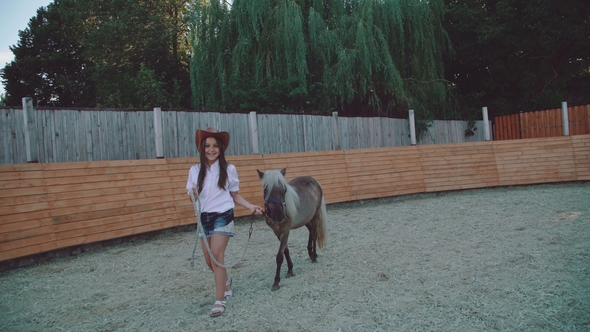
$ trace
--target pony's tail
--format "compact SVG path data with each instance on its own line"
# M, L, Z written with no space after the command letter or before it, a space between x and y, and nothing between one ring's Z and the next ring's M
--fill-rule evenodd
M317 245L321 248L326 244L327 232L327 215L325 202L323 194L322 198L319 214L317 218L316 235L317 233Z

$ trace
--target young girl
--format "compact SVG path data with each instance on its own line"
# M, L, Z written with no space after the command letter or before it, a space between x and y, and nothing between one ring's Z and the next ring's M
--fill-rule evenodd
M249 209L254 214L258 215L262 214L262 207L250 203L239 194L239 181L236 166L227 163L224 153L228 146L230 138L228 132L220 132L212 127L204 130L199 129L196 133L196 143L200 156L200 164L190 167L186 189L193 192L194 197L200 199L201 214L200 219L202 228L206 238L201 240L205 261L214 274L216 290L216 301L210 313L211 317L222 315L226 307L225 297L232 297L231 285L232 279L228 277L226 269L217 265L211 258L203 241L208 241L213 256L220 264L224 265L224 253L230 238L234 236L233 208L237 204Z

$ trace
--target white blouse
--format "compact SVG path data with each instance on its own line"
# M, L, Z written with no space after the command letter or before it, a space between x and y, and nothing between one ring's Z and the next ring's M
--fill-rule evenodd
M219 189L218 185L220 170L219 161L217 160L207 171L204 181L202 190L199 196L201 208L201 212L224 212L235 207L235 204L229 192L239 192L239 180L236 168L233 164L228 164L227 169L228 177L228 181L226 185L226 190ZM190 190L197 187L198 177L200 168L200 164L196 164L190 168L187 182L186 189Z

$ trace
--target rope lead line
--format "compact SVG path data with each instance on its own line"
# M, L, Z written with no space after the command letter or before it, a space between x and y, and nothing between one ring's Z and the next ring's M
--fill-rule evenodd
M195 212L197 219L197 229L195 243L192 254L191 259L191 267L194 267L194 263L195 255L196 250L199 239L200 234L202 238L208 253L211 259L214 263L220 267L225 268L231 268L237 265L244 259L247 248L250 241L253 230L253 216L251 216L249 233L248 240L240 258L234 263L225 265L217 261L212 252L209 243L206 238L200 222L201 210L200 201L199 197L195 199L193 190L189 190L189 194L192 201Z

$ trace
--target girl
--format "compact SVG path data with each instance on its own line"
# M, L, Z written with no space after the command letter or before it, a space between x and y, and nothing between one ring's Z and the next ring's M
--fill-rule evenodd
M196 133L196 143L200 156L200 164L190 167L186 189L193 192L194 197L200 199L201 214L200 219L202 228L206 238L201 240L205 261L214 274L216 290L216 301L210 313L211 317L222 315L226 307L225 297L232 297L231 285L232 279L228 277L226 269L217 265L211 258L203 241L208 241L213 256L220 264L224 265L224 253L230 238L234 236L233 208L237 204L249 209L253 214L258 215L262 214L262 207L250 203L239 194L239 181L237 171L234 165L227 163L224 153L228 146L230 138L228 132L220 132L212 127L204 130L199 129Z

